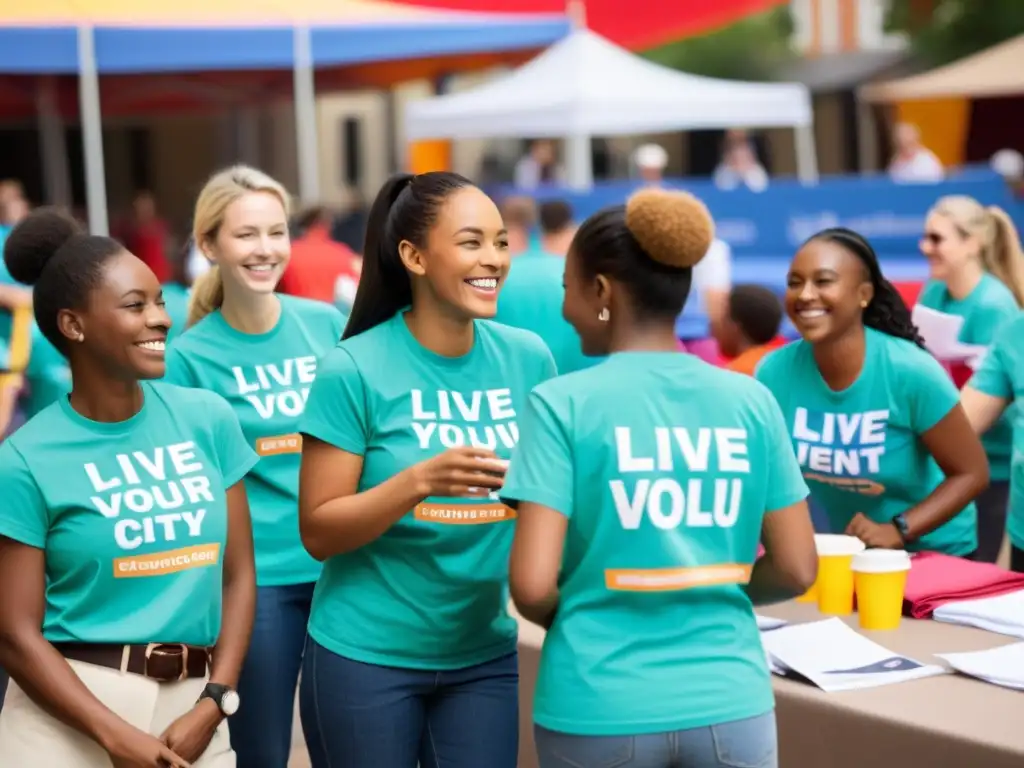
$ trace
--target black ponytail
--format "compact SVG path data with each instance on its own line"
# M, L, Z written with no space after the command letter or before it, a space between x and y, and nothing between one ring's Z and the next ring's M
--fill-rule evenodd
M908 340L924 349L924 342L912 320L911 313L896 288L883 276L876 253L868 241L858 233L846 228L838 227L824 230L811 237L809 241L822 240L835 243L843 247L861 260L868 272L873 288L873 298L864 310L862 318L864 325L891 336Z
M346 339L368 330L391 318L399 311L412 303L412 289L409 275L400 257L398 247L402 241L408 241L420 248L424 248L428 233L436 222L439 209L453 192L474 185L467 179L451 172L432 172L418 175L400 174L393 176L382 186L371 207L366 228L361 275L348 322L342 337Z

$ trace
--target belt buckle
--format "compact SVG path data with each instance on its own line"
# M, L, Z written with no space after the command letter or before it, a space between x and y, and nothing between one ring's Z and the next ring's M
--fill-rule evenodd
M162 682L184 681L188 676L188 662L189 648L186 644L166 643L151 643L146 646L145 653L144 673L146 677ZM150 661L153 656L164 659L175 658L180 659L181 668L178 676L166 677L159 677L150 673L149 668ZM167 649L180 650L180 654L168 651Z

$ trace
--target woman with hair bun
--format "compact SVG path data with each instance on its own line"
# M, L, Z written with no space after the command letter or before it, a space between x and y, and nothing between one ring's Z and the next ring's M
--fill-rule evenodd
M987 486L989 477L986 455L959 403L958 391L943 368L924 348L905 304L893 285L883 277L874 249L861 235L842 227L814 234L796 253L789 269L785 300L788 315L803 338L767 355L754 375L772 391L782 408L796 455L816 501L826 509L833 530L858 537L870 547L937 551L960 556L973 556L978 546L976 510L972 500Z
M715 768L737 764L770 768L778 764L772 686L751 604L789 599L813 584L817 566L805 484L792 453L778 450L787 435L776 400L758 381L677 352L674 324L690 292L692 272L713 239L713 223L704 205L686 193L647 189L587 220L576 234L566 260L564 314L580 335L585 354L610 357L599 365L546 382L531 392L521 426L521 439L500 495L518 514L510 565L511 594L522 616L548 630L541 657L534 705L535 737L541 768L635 762L650 768ZM760 540L767 553L755 561Z
M229 406L217 395L152 381L165 375L165 340L170 323L155 273L115 240L80 233L75 223L45 208L31 214L16 227L5 244L4 259L14 279L33 286L34 311L41 332L69 361L73 388L0 445L0 584L8 585L0 604L0 664L13 678L0 721L0 766L73 766L77 768L229 768L236 765L224 719L237 705L233 692L251 631L255 592L252 540L243 478L256 461Z

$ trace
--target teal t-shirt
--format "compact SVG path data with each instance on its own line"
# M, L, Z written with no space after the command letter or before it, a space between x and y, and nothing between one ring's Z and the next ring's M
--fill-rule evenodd
M947 314L963 317L964 321L958 341L968 344L990 346L997 330L1006 322L1020 314L1020 309L1010 289L994 276L987 273L965 299L954 299L941 281L931 280L924 287L918 299L920 305ZM992 480L1001 481L1009 480L1013 434L1012 415L1007 413L981 438L990 462L990 472Z
M996 335L989 351L967 385L979 392L1008 401L1008 409L1013 415L1014 424L1010 482L1010 498L1007 523L1007 530L1012 543L1017 548L1024 549L1024 416L1021 412L1020 402L1024 397L1024 315L1019 315L1002 327Z
M220 633L224 549L228 532L226 490L242 479L256 460L226 402L210 393L146 381L143 408L127 422L101 423L85 419L62 397L0 445L0 483L5 501L0 507L0 535L45 551L47 589L42 633L50 642L131 643L170 642L212 646Z
M329 558L314 593L309 633L317 643L337 654L361 662L404 668L440 670L462 668L489 661L516 650L517 624L507 611L507 577L514 516L493 494L491 499L425 498L378 539L354 551ZM359 492L381 484L402 470L463 444L490 449L508 460L519 438L518 421L530 389L556 373L550 353L535 334L488 321L476 321L473 349L459 358L442 357L420 346L400 312L386 322L340 343L323 361L308 400L300 432L364 458Z
M788 439L780 408L765 387L749 377L712 366L695 357L674 352L616 353L595 368L551 380L532 391L522 420L521 439L500 496L511 504L529 501L569 517L559 582L560 604L542 650L535 695L534 720L543 727L570 734L606 736L664 732L701 727L762 715L774 708L772 685L751 603L744 589L756 556L765 514L804 500L809 493L792 452L778 449Z
M926 351L911 342L866 328L866 353L861 373L854 383L844 391L834 391L822 380L810 345L800 339L764 357L755 374L774 394L785 416L794 449L814 499L826 509L834 531L843 531L858 511L877 523L886 523L921 502L945 479L943 473L920 438L960 404L957 390L942 366ZM977 514L972 502L951 520L910 545L910 549L960 555L971 554L977 547Z
M583 355L579 336L562 315L564 259L535 249L514 258L499 295L496 321L536 333L548 346L555 360L559 375L590 367L601 360Z
M331 304L278 294L281 305L280 321L266 334L245 334L230 326L219 311L211 313L181 335L168 349L166 379L176 384L210 390L224 397L233 409L248 442L261 458L245 479L252 519L258 585L271 586L316 582L322 566L302 547L298 522L298 488L301 447L299 424L320 359L339 342L345 317Z
M26 419L31 418L70 392L71 386L70 368L66 359L43 335L37 325L33 324L30 357L24 374L26 385L19 403Z
M170 282L162 285L162 291L166 310L172 321L172 325L168 333L167 342L172 341L186 329L190 291L189 287L178 283Z

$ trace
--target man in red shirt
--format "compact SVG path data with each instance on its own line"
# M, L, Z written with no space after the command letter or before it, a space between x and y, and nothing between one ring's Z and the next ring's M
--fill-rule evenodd
M127 249L150 267L162 284L171 278L171 269L167 257L167 249L169 238L169 231L166 224L157 213L155 200L152 194L143 190L137 194L132 203L132 217L118 234Z
M348 247L332 239L330 235L331 215L325 208L317 207L307 212L299 218L298 229L304 233L292 242L291 260L278 286L279 292L336 304L340 281L350 283L352 287L358 282L360 261L358 256Z

